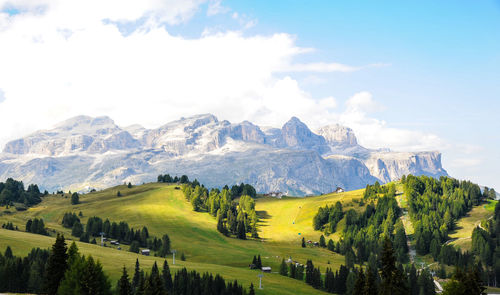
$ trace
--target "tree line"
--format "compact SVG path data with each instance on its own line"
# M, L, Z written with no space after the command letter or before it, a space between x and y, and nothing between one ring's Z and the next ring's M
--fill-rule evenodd
M170 253L170 239L168 235L164 234L161 239L150 235L148 230L145 226L141 229L134 230L134 228L129 227L128 223L124 221L116 222L112 222L108 219L103 221L102 218L94 216L89 218L85 227L85 231L83 225L80 221L80 218L74 213L69 212L64 214L62 221L62 225L67 228L72 228L72 235L80 238L80 241L90 243L89 242L96 243L95 238L90 242L91 237L100 237L100 233L104 233L105 237L115 239L119 242L125 244L130 245L130 251L132 252L139 253L140 247L144 247L156 252L156 255L163 257Z
M182 185L182 190L187 200L191 202L193 210L207 212L217 218L217 230L226 236L234 236L240 239L246 239L249 232L253 238L258 238L257 228L258 218L255 209L255 202L253 198L256 196L256 191L251 185L247 184L233 185L230 190L227 185L222 188L222 191L217 188L209 190L202 185L191 183ZM234 199L239 197L239 201L235 203Z
M48 231L46 230L44 222L42 218L39 219L37 218L32 219L34 220L30 219L28 220L25 227L26 232L43 235L48 235Z
M473 206L479 205L485 198L489 197L489 191L486 196L482 194L479 186L468 181L461 181L448 177L441 177L438 179L426 176L417 176L409 175L401 180L404 186L404 190L408 200L409 213L415 230L416 250L419 255L425 255L429 253L433 256L436 261L449 261L453 264L459 263L456 258L458 254L456 249L442 246L449 239L448 233L454 229L456 221L467 214L471 210Z
M164 183L179 183L183 184L185 183L189 183L189 179L187 175L183 175L180 177L176 176L172 177L170 174L166 174L164 175L160 174L157 178L157 182ZM197 182L197 180L194 181Z
M125 267L123 268L122 275L117 284L116 293L119 295L162 295L166 294L179 295L189 294L198 295L217 295L222 294L233 295L242 295L247 294L245 289L236 281L227 283L219 274L213 275L209 273L201 274L195 271L188 271L184 268L175 273L173 278L168 264L165 259L161 272L156 262L153 265L149 274L140 268L139 260L137 258L133 276L131 280ZM253 286L251 286L251 291L253 290ZM256 294L251 292L249 294Z
M380 252L374 252L372 258L365 267L356 267L348 262L346 256L346 265L341 265L338 270L334 271L330 268L326 269L323 275L319 267L315 267L311 260L307 260L305 267L300 264L293 263L287 264L283 259L280 268L280 274L289 277L304 281L313 287L330 293L341 294L361 295L382 294L401 294L420 295L435 294L435 289L432 277L428 270L417 271L414 265L407 265L405 266L397 261L397 257L390 239L384 238Z
M16 205L13 203L19 203L24 205L28 207L40 203L43 196L48 195L48 192L46 191L42 194L36 184L30 184L26 190L22 181L17 181L9 177L5 182L0 182L0 205Z
M345 225L342 231L342 238L337 243L330 239L326 245L324 238L322 242L320 239L320 246L326 247L330 250L346 256L350 264L365 262L369 260L372 255L380 250L382 246L384 237L388 237L395 246L397 259L400 263L407 263L409 260L408 254L407 237L403 224L399 218L402 212L395 198L395 190L384 188L376 184L367 186L368 195L365 191L365 199L370 201L363 212L359 213L353 209L344 212L342 205L339 201L333 206L320 207L313 220L313 227L317 230L322 230L328 233L333 233L338 230L337 225L341 219L345 219ZM375 206L373 198L376 194L383 194L378 198Z
M500 286L500 202L497 202L494 211L493 218L486 221L484 225L484 228L479 226L474 229L472 235L472 252L477 255L477 258L483 267L481 274L482 278L488 286L496 287Z

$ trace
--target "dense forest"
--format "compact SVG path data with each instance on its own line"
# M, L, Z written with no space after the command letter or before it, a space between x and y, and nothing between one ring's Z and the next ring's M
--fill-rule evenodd
M383 239L382 246L379 252L375 252L372 254L378 258L370 261L367 266L358 268L348 262L346 256L346 265L341 265L337 271L327 268L323 276L319 267L316 268L311 260L307 261L305 266L297 263L286 263L283 259L280 269L280 274L284 276L288 276L295 279L302 280L313 287L330 293L341 294L362 295L369 294L400 294L421 295L435 294L435 289L432 277L428 270L417 271L413 265L404 266L397 262L397 258L393 248L392 243L389 239Z
M483 194L479 186L468 181L461 181L447 177L443 177L436 179L431 177L423 176L418 177L410 175L401 179L404 186L404 191L408 200L409 214L412 221L415 232L414 237L416 250L419 255L424 255L430 253L436 261L450 265L455 265L466 266L472 262L472 255L454 248L453 246L444 244L449 240L448 235L450 231L455 230L456 221L467 214L474 206L478 205L490 196L489 189Z
M68 248L63 236L58 236L51 250L34 249L25 257L15 257L8 246L3 256L0 252L0 292L5 292L71 295L112 295L112 287L108 276L103 270L99 261L95 261L92 256L81 256L75 242ZM194 271L188 272L185 268L179 271L172 276L167 262L165 260L161 273L156 263L152 267L151 272L147 273L140 269L137 259L133 277L130 281L125 266L121 277L117 284L115 293L119 295L151 295L174 294L178 295L185 294L214 294L242 295L247 293L237 281L226 283L224 279L218 274L214 276L208 273L202 275Z
M383 243L384 237L387 237L395 244L397 260L402 263L409 262L406 232L400 218L402 211L395 198L395 188L381 186L377 183L374 185L368 185L364 197L365 202L369 202L363 212L359 213L354 209L344 211L341 203L339 201L333 206L320 207L313 220L313 227L317 230L323 230L328 233L336 232L339 221L345 219L345 225L342 231L342 238L338 243L329 239L327 247L331 250L346 256L350 264L366 262L376 253L380 251ZM376 205L373 203L376 198Z
M249 232L253 238L258 238L257 228L258 218L255 209L255 202L253 198L256 196L256 191L251 185L242 183L239 185L233 185L230 190L227 185L222 188L222 191L216 188L209 190L195 180L191 183L183 184L182 190L187 200L191 202L193 210L207 212L217 218L217 230L226 236L234 236L240 239L246 239ZM239 197L238 203L234 200Z
M161 239L149 235L149 231L145 226L140 229L135 230L129 227L128 223L124 221L116 222L112 222L107 219L103 221L101 217L91 217L88 219L84 231L84 226L80 222L80 218L74 213L68 213L70 212L64 214L62 221L64 227L72 229L72 235L80 238L80 241L88 243L91 242L96 244L96 239L89 240L94 237L100 237L101 232L107 238L115 239L121 243L130 245L130 251L133 252L138 253L140 247L144 247L156 252L156 256L164 257L170 253L170 239L168 235L164 234Z
M30 184L25 191L24 185L22 181L17 181L9 177L5 182L0 182L0 205L8 205L15 206L19 209L23 209L24 207L18 205L32 206L40 203L43 196L49 194L46 191L42 194L36 184Z
M494 212L493 218L486 221L484 226L479 226L474 229L472 235L472 251L477 257L484 268L483 274L483 280L487 285L496 287L500 286L500 202L497 202Z

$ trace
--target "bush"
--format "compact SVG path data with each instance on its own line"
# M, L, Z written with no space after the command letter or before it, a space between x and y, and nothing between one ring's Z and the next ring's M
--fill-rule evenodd
M79 197L78 192L77 194L76 192L72 194L71 197L71 204L74 205L79 204Z

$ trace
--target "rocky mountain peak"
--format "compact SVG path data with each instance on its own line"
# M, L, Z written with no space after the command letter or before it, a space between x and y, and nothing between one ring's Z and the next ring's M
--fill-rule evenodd
M92 131L106 129L113 129L115 130L119 128L112 119L106 116L97 117L83 116L76 116L60 123L55 126L55 129L61 131L72 131L78 133L88 133Z
M289 121L284 124L281 130L282 136L283 141L286 146L298 149L303 149L318 150L322 154L326 147L326 142L323 137L313 133L305 124L296 117L292 117Z
M324 137L327 142L332 145L338 145L353 146L358 144L357 139L352 129L338 124L332 124L334 125L329 125L319 128L316 133Z

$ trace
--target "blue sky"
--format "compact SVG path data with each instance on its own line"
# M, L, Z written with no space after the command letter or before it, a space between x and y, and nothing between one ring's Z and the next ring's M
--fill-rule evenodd
M442 150L444 167L453 176L500 188L500 178L496 175L500 161L499 147L500 75L500 1L184 1L172 0L130 3L125 4L119 1L75 1L71 6L62 0L22 2L0 0L0 43L7 44L0 59L0 122L8 131L0 135L0 144L40 128L46 128L73 115L109 115L122 125L138 123L152 128L179 117L208 111L231 121L250 120L259 124L279 126L292 116L297 116L313 128L338 122L353 128L363 144L369 147L389 147L395 150ZM21 112L31 115L34 120L22 120L13 114Z

